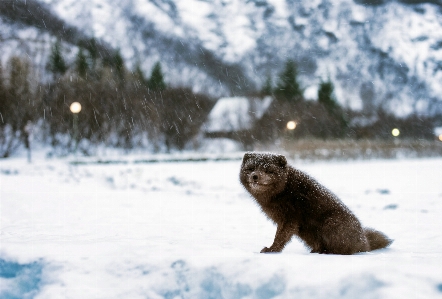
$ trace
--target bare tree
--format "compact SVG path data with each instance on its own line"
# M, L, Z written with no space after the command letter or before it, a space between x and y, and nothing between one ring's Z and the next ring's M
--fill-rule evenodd
M38 118L37 111L40 106L40 97L38 93L33 91L36 85L31 78L31 68L29 62L17 57L12 57L9 61L7 66L8 74L8 81L0 77L0 99L1 103L0 108L1 119L0 130L0 156L5 157L9 156L23 143L29 146L28 134L26 128L27 123L35 121Z

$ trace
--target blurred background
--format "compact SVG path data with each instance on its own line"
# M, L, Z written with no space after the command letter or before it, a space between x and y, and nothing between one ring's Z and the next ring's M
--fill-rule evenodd
M224 152L250 150L284 150L295 158L357 158L442 155L442 4L440 0L420 1L396 0L311 0L307 1L259 0L184 0L1 0L0 6L0 157L4 158L41 149L48 156L93 156L108 152L129 153Z

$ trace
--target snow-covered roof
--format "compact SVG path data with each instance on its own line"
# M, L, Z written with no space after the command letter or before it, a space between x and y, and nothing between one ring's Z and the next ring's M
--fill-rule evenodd
M205 132L220 132L237 131L246 129L250 129L253 125L253 121L261 118L270 105L273 99L272 97L268 96L263 99L242 97L227 97L219 99L209 114L208 120L205 126Z
M317 100L318 96L318 87L317 85L313 85L306 88L303 94L305 99L308 100Z

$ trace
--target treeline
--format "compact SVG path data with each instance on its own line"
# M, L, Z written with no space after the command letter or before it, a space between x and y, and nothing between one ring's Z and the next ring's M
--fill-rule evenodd
M46 84L39 81L28 59L20 57L12 57L4 66L0 64L0 157L8 157L21 146L30 147L31 134L41 139L40 144L50 144L56 154L67 154L77 149L85 154L91 154L99 146L125 149L144 148L154 151L182 150L195 145L201 138L201 128L215 102L210 96L193 93L191 89L171 87L166 84L160 62L156 63L147 77L137 64L133 70L128 70L119 51L103 56L95 39L79 42L75 60L69 63L63 57L62 45L59 41L53 44L46 69L53 76ZM304 88L300 85L295 61L288 60L274 85L272 78L268 77L262 89L251 96L272 96L274 100L270 108L251 130L241 133L237 139L243 142L245 148L252 148L255 143L272 143L279 138L362 139L391 138L391 129L398 128L401 133L400 137L433 139L434 118L412 115L406 118L399 118L383 110L354 112L341 106L335 97L333 84L330 79L323 80L318 87L317 101L304 99ZM72 102L81 102L82 110L78 115L78 134L74 134L73 115L69 108ZM295 122L295 128L291 130L286 126L289 121ZM78 140L74 140L73 136L78 136Z
M317 93L317 100L304 99L304 91L299 79L296 62L288 59L283 70L279 75L275 84L269 75L259 95L262 96L271 95L275 100L270 109L249 133L252 137L252 142L272 142L279 137L294 138L345 139L385 139L392 138L392 129L397 128L401 131L398 138L435 139L433 130L437 117L432 117L412 114L404 118L398 117L391 113L379 108L369 111L354 111L339 104L334 93L334 85L330 78L321 80ZM289 121L293 121L297 126L291 130L286 127Z
M29 146L30 135L38 129L41 143L49 143L57 154L66 154L74 150L78 141L78 150L89 155L97 146L116 147L129 150L138 147L143 147L155 151L169 151L173 149L181 150L194 140L214 103L208 96L194 93L189 88L171 88L165 82L159 61L153 68L151 75L147 78L138 65L132 72L126 68L123 59L118 51L109 58L102 59L94 49L94 44L90 43L84 47L80 45L75 61L70 64L66 62L62 54L61 45L58 41L53 46L47 67L53 77L49 83L43 84L37 81L29 61L18 57L11 58L5 66L0 66L0 157L8 157L22 145ZM69 109L72 102L81 102L82 109L78 116L78 140L73 140L73 115Z

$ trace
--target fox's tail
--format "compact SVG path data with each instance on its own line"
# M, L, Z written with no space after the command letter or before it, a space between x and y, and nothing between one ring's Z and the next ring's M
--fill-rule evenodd
M388 238L386 235L381 232L378 231L371 228L364 228L365 234L370 246L370 251L384 248L389 246L393 241L393 240Z

